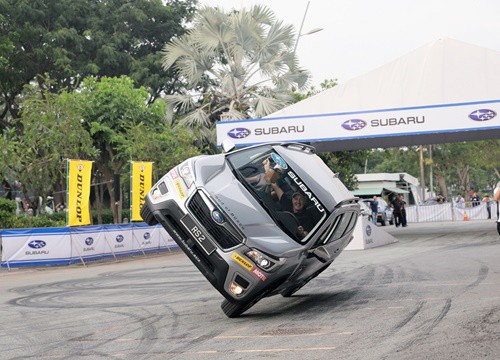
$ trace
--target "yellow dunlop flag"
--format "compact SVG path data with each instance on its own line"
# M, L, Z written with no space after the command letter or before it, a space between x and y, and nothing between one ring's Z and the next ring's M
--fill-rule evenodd
M143 220L140 214L140 211L144 203L145 196L152 186L152 168L153 162L139 162L131 161L131 196L130 194L131 201L131 221L143 221Z
M67 196L68 202L68 207L67 220L68 226L79 226L91 224L90 211L90 195L92 166L93 161L75 160L68 160L67 169L67 186L68 192Z

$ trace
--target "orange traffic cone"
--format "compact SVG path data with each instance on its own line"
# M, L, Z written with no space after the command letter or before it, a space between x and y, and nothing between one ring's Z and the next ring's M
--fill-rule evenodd
M468 221L468 217L467 216L466 211L464 211L463 218L464 221Z

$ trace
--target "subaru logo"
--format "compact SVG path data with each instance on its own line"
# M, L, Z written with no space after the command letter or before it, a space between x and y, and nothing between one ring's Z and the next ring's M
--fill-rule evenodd
M89 237L85 239L85 244L88 246L92 245L94 241L95 240L91 237Z
M343 123L342 126L344 129L352 131L359 130L363 128L367 125L366 122L360 119L350 119L352 120L348 120Z
M366 228L366 232L367 236L370 236L372 232L371 226L369 225L367 225Z
M473 112L469 115L469 118L475 121L485 121L489 120L493 118L497 115L495 111L487 109L480 109Z
M244 128L236 128L231 130L227 133L231 138L238 139L244 138L250 135L251 133L252 132L248 129Z
M116 241L119 243L123 241L124 239L123 235L119 234L121 235L117 235L116 237Z
M46 246L46 242L45 242L41 240L34 240L30 242L29 241L28 246L34 249L40 249Z
M143 236L145 240L146 239L149 239L151 236L149 232L145 232Z
M211 215L213 220L214 220L216 223L221 224L224 222L224 218L220 212L216 210L213 210Z
M286 162L278 155L272 152L271 157L275 163L281 167L283 169L287 169L288 167Z

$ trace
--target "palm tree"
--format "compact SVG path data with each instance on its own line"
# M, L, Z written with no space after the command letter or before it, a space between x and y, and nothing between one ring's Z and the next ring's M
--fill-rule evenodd
M186 84L185 88L177 94L168 96L167 101L181 118L180 123L200 130L204 137L213 139L214 122L221 120L235 120L248 118L263 117L280 109L293 101L291 91L295 89L303 89L307 86L309 73L298 67L297 59L293 50L296 42L296 36L293 27L275 19L274 14L267 7L256 5L249 9L233 10L228 13L217 7L203 7L195 17L192 29L182 36L174 39L164 47L162 63L165 70L174 67L180 77Z

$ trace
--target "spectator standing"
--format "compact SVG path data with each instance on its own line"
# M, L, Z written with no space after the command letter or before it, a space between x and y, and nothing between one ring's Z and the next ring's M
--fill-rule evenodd
M370 204L371 209L372 213L372 222L375 224L377 224L378 209L378 205L379 203L377 199L377 196L373 196L372 200Z
M407 222L406 211L405 209L406 203L404 199L403 195L400 194L399 196L401 211L402 228L403 227L407 227Z
M464 204L465 200L462 196L461 193L458 193L456 200L456 206L457 208L462 209L464 208Z
M496 187L494 191L494 201L496 201L497 217L497 231L500 236L500 182L498 182Z
M399 227L402 223L401 205L400 200L398 195L397 195L392 199L391 204L392 209L393 207L393 211L394 221L395 227Z
M476 206L480 205L481 198L480 197L476 192L473 192L473 194L470 198L471 203L472 207L476 207Z
M445 199L441 193L439 193L437 198L436 201L437 204L443 204L445 201Z
M486 219L491 219L491 204L492 200L490 196L487 194L486 193L481 201L485 203L486 205L487 212L488 214L488 218Z

